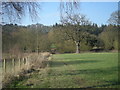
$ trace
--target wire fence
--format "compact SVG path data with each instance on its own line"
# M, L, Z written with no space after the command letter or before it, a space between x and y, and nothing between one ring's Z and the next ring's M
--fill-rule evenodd
M11 73L15 75L17 75L20 70L24 68L24 69L28 69L29 67L29 57L24 57L26 58L21 58L15 59L17 58L7 59L3 59L2 62L2 74L3 76L7 74L11 74Z

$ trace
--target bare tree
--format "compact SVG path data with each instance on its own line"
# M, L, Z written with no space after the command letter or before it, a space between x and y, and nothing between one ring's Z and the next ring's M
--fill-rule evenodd
M2 13L3 21L5 22L9 20L10 22L15 23L13 22L18 22L27 14L31 17L32 21L37 20L37 19L39 15L37 14L39 14L38 11L39 9L40 11L40 3L36 2L11 2L14 0L11 0L7 2L2 2Z
M5 22L9 20L11 23L20 22L21 19L27 14L29 15L32 20L33 21L34 21L38 20L39 16L39 13L38 12L41 8L40 2L37 2L37 0L33 2L30 2L30 0L22 0L25 2L16 2L13 0L9 0L6 2L3 1L1 7L2 5L2 14L1 12L3 19L4 23ZM76 9L78 5L78 0L69 0L69 2L64 2L61 0L60 4L60 8L61 16L62 16L64 12L69 12L69 13L73 11L74 11L75 7Z
M61 20L63 21L61 21L63 25L63 28L61 28L61 31L64 35L66 40L67 39L70 40L68 39L72 40L73 40L73 41L76 45L76 53L80 53L80 47L81 41L85 39L85 38L89 36L89 33L88 33L84 31L84 27L85 25L89 25L90 24L89 19L88 21L84 15L76 14L72 15L72 16L68 14L69 15L65 18Z
M62 18L66 17L67 14L71 15L77 13L75 12L79 12L79 3L80 5L79 0L69 0L69 2L63 2L63 0L61 0L60 7L60 19L64 19Z
M108 23L111 24L117 24L115 25L119 24L120 26L120 11L117 11L113 12L108 20Z

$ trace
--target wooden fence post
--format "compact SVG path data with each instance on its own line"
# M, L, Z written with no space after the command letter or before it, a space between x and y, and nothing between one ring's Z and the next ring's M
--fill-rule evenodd
M19 69L21 69L21 59L19 57Z
M4 75L6 72L6 61L7 60L3 59L3 63L4 71Z
M13 57L12 62L13 68L13 72L15 75L15 59Z
M28 69L28 60L26 56L25 60L26 60L25 66L26 64L27 71Z
M28 61L27 59L28 64L28 68L30 68L30 58L28 56Z
M22 58L22 67L24 64L24 58Z
M23 58L23 63L22 67L25 68L25 58Z
M26 58L27 62L26 60L27 65L27 69L29 69L29 58L27 56Z

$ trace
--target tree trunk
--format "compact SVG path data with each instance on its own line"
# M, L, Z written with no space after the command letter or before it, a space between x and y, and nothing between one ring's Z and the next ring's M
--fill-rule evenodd
M80 53L80 42L77 42L76 45L76 53Z

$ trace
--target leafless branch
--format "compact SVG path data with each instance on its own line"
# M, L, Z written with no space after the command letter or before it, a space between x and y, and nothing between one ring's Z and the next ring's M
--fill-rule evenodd
M34 21L38 19L39 17L39 13L38 12L40 9L40 3L36 2L2 2L2 8L3 16L2 16L4 21L7 22L8 20L13 23L18 22L21 20L22 20L23 17L28 14L31 18L32 21Z

